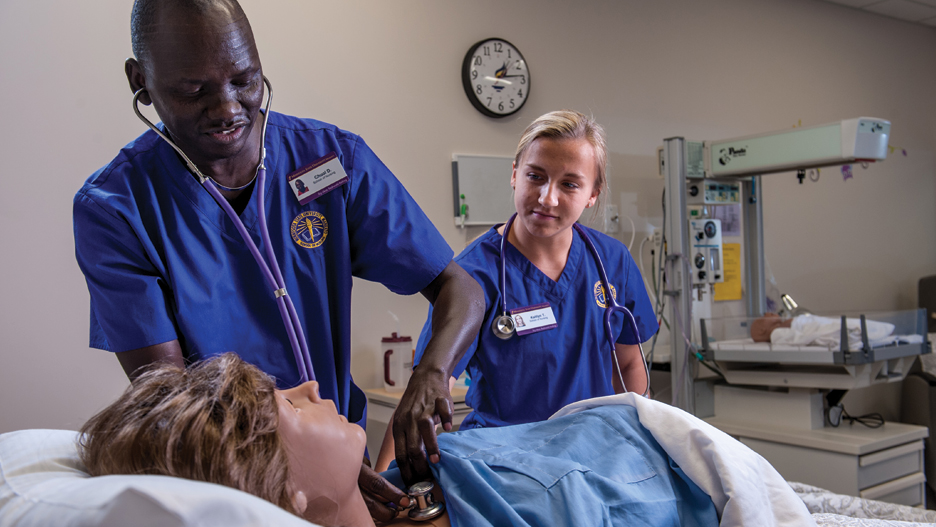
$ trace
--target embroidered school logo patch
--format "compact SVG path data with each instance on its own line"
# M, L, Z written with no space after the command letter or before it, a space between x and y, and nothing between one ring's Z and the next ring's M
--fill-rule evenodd
M326 239L328 232L328 225L324 216L320 213L316 211L305 211L298 215L291 223L290 232L293 239L300 246L311 249L320 246Z
M600 280L595 283L593 290L596 302L599 307L604 308L608 308L608 303L606 299L605 292ZM612 298L616 300L616 290L613 285L609 284L611 289Z

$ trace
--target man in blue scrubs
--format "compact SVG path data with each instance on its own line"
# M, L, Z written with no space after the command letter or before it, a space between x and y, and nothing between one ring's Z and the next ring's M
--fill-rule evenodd
M271 112L265 143L268 180L264 192L271 243L309 343L312 364L323 396L334 400L343 416L364 426L366 400L350 377L350 309L352 276L380 282L398 294L422 293L435 307L434 329L437 336L404 393L399 412L408 425L396 428L398 440L407 446L417 475L430 472L425 458L438 459L435 423L450 424L453 414L447 378L477 331L483 311L483 296L476 282L452 261L451 249L398 181L360 137L325 123ZM232 221L192 175L174 149L150 130L126 146L114 160L90 177L74 199L76 256L88 283L91 300L91 346L114 352L131 380L140 368L157 360L182 364L233 350L274 377L281 388L297 385L300 377L274 297ZM162 122L160 126L232 205L261 251L255 177L260 157L263 95L262 68L248 20L235 0L137 0L131 19L134 57L126 61L125 69L132 91L143 90L139 101L154 106ZM303 170L333 155L346 175L332 190L312 199L298 184ZM365 466L360 481L373 515L380 521L392 514L382 503L404 500L403 494Z

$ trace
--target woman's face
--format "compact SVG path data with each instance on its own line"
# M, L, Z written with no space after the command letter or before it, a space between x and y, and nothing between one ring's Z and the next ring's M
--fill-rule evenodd
M593 206L600 192L596 185L598 174L594 147L585 139L563 139L539 138L532 142L522 156L518 163L514 162L511 185L515 190L515 205L518 215L517 221L525 232L537 238L548 238L566 231L578 220L585 208Z
M278 430L286 445L289 457L293 492L303 491L309 505L309 509L324 512L332 503L339 504L356 488L366 445L366 436L364 430L338 413L333 401L319 397L318 382L311 381L291 389L276 392L279 414Z

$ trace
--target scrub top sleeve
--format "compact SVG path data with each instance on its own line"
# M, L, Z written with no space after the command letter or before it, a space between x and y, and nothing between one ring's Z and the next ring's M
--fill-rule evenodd
M409 295L421 291L446 268L454 254L444 239L399 181L361 139L357 138L349 169L350 191L347 207L348 228L351 246L352 275L382 283L395 293Z
M114 352L126 351L170 341L178 338L173 317L168 305L169 301L164 282L150 260L143 246L128 225L105 211L87 196L80 194L75 199L73 213L76 259L86 278L91 300L91 346Z
M646 342L658 331L659 327L654 310L646 291L642 276L632 258L626 252L622 265L626 277L624 305L632 312L639 332L640 342ZM633 334L633 330L629 321L625 315L624 325L616 343L633 345L638 343Z

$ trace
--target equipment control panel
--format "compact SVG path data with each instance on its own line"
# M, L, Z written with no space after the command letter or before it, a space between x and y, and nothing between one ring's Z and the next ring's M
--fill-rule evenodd
M698 181L688 181L686 187L686 205L720 205L737 204L741 202L740 182L722 182L707 180L702 180Z
M715 219L699 219L690 221L690 245L692 249L690 253L690 263L692 270L692 281L693 285L711 284L724 282L722 233L721 226L721 220Z

